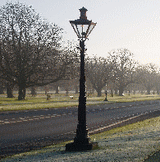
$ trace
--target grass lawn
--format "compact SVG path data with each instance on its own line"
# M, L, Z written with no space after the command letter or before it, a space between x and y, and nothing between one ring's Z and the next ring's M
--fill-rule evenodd
M27 94L26 99L21 101L20 102L17 98L17 94L15 94L15 98L6 98L6 95L4 94L2 95L0 95L0 111L4 111L21 110L37 109L54 108L67 107L74 106L78 106L78 98L79 98L78 94L71 94L67 96L64 94L52 94L50 99L48 101L46 95L42 94L38 94L37 96L33 97L29 94ZM87 103L88 105L95 104L116 103L114 102L131 102L135 101L154 100L159 100L160 98L160 96L158 95L139 95L141 94L134 95L116 96L112 97L108 96L108 102L104 101L105 97L105 96L100 97L96 97L96 93L95 95L91 95L87 97ZM72 96L73 96L73 98L69 97Z

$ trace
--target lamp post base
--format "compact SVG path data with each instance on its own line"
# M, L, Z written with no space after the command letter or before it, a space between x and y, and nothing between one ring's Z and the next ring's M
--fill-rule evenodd
M75 143L74 142L72 143L66 144L66 151L81 151L92 150L92 144L91 143L87 144L83 144Z
M93 150L94 148L98 148L98 143L95 142L93 143L82 144L73 142L73 143L66 144L66 151L71 151L69 152L76 151L82 151Z

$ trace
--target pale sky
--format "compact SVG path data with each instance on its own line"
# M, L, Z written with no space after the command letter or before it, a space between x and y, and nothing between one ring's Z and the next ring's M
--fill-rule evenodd
M44 18L51 22L56 24L63 28L65 32L64 36L66 40L72 40L78 43L78 39L71 26L68 20L73 20L78 19L80 14L79 9L83 7L83 6L88 9L87 14L87 18L92 21L98 23L90 35L88 40L86 41L87 53L89 56L95 55L104 57L108 55L111 50L119 48L126 48L130 50L134 55L134 59L139 61L142 64L149 63L153 63L160 66L160 0L20 0L18 1L24 3L27 5L32 5L36 12L41 14L39 15ZM0 6L4 5L8 2L14 2L17 0L0 0Z

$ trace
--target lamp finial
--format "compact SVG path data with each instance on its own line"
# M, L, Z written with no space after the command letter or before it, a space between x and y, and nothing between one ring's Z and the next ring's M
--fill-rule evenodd
M87 20L86 12L88 11L86 8L82 7L83 8L79 9L81 14L80 17L80 19L84 19Z

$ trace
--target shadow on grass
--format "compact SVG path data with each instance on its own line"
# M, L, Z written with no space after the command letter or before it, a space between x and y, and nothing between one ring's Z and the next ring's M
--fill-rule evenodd
M144 162L160 162L160 151L157 152L152 155L149 155L147 159L144 160Z

